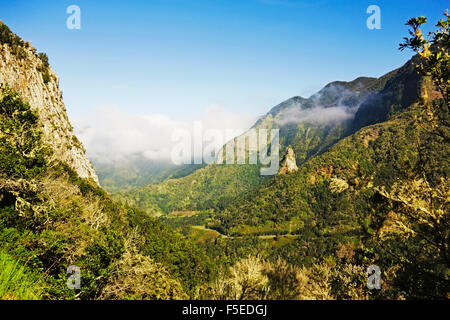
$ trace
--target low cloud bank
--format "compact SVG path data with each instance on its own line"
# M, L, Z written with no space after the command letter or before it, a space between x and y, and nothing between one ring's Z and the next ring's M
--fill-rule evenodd
M330 86L320 92L312 96L309 100L313 103L312 107L306 108L300 103L295 102L287 108L278 114L275 120L279 125L283 125L291 123L303 123L305 122L319 124L323 124L341 122L351 119L353 119L360 106L360 103L356 105L347 105L346 100L354 95L354 92L338 86ZM322 99L326 96L332 96L334 97L332 106L325 106Z
M88 157L96 161L109 162L120 161L134 155L141 155L149 160L162 161L171 159L171 152L175 144L180 144L171 140L173 133L178 130L186 130L192 133L195 124L201 123L203 130L213 129L224 132L230 130L242 133L251 127L257 119L257 116L241 113L233 113L218 105L206 108L203 114L195 119L177 120L162 114L152 114L146 115L130 114L115 106L105 106L97 108L90 117L73 119L75 133L83 143L87 150ZM223 146L217 145L217 149Z
M301 109L301 105L297 106L294 106L280 113L276 120L279 125L284 125L290 123L301 123L306 122L311 123L324 124L334 122L341 122L350 119L354 118L357 108L353 108L345 106L341 106L331 107L326 108L321 106L316 106L312 108L308 109Z

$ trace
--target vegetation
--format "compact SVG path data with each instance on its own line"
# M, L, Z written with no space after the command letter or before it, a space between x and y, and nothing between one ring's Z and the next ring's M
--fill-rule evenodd
M177 166L171 163L163 162L149 161L145 156L139 155L135 155L126 160L125 159L109 162L102 161L102 159L94 159L93 164L101 185L105 190L112 193L117 192L131 191L137 188L143 187L150 184L156 184L168 179L176 179L186 176L204 166L202 165L185 165Z
M259 256L251 256L239 261L229 269L229 275L222 274L204 290L205 294L213 299L244 300L258 300L262 299L283 300L329 300L340 299L367 300L375 295L365 285L366 276L364 268L348 264L337 266L323 263L301 268L289 264L281 259L271 262L263 259Z
M450 42L449 29L450 29L448 9L444 14L447 20L441 19L436 26L438 29L434 32L430 32L427 39L425 39L420 27L427 22L427 18L423 16L410 19L406 24L412 29L409 31L411 38L404 38L404 43L400 44L400 50L411 49L420 55L421 61L415 66L423 76L430 77L434 85L448 106L450 102L450 61L449 54Z
M416 18L409 21L413 38L407 38L401 48L410 48L419 53L403 67L385 76L362 104L354 120L337 139L337 143L323 144L322 128L300 125L282 128L283 143L291 136L294 142L302 141L296 150L308 150L308 145L324 146L318 153L310 153L305 156L296 151L299 172L276 176L269 180L261 182L247 192L236 194L233 199L206 216L203 212L190 217L166 218L162 220L200 241L208 254L223 262L224 267L218 277L205 290L207 296L217 298L242 299L388 299L447 298L449 285L449 183L449 155L448 72L448 15L437 24L438 30L431 34L429 40L424 40L418 27L426 19ZM365 269L372 263L382 269L383 289L379 292L365 289ZM201 224L214 229L226 237L209 237L189 228ZM186 198L184 209L198 208L196 198ZM198 173L177 182L179 186L198 177ZM177 197L182 191L173 189L168 197ZM323 99L332 100L332 95L326 94ZM282 288L290 288L291 296ZM280 105L274 114L285 107ZM299 139L298 134L304 134L304 139Z
M209 165L188 175L190 168L182 168L161 183L127 191L113 196L127 204L117 203L92 181L79 178L71 168L52 157L52 151L43 140L38 114L8 87L2 87L0 97L0 272L0 298L7 299L323 299L443 299L449 298L449 201L450 197L449 172L449 16L447 12L435 31L425 40L420 28L427 18L412 18L407 24L411 27L410 38L405 38L400 49L411 49L418 54L402 67L378 79L361 78L349 83L332 83L311 99L297 97L274 108L257 126L280 126L282 146L293 145L299 171L266 178L260 178L258 165ZM332 124L302 123L281 125L267 120L279 117L294 104L305 110L319 101L321 106L330 108L345 100L349 106L360 106L354 119ZM370 265L378 265L382 272L382 290L368 290L366 269ZM66 285L69 265L80 266L82 274L81 290L69 290ZM1 27L1 40L11 46L16 41L9 30ZM42 64L48 68L47 56L39 54ZM163 214L159 219L152 216L156 213Z
M0 44L5 45L9 48L10 52L20 60L22 60L26 58L28 54L27 51L31 51L42 63L39 67L38 65L37 70L41 72L43 79L44 83L48 83L51 79L50 72L50 67L48 57L45 53L41 53L37 54L35 48L32 47L29 42L25 42L18 36L11 31L8 26L7 26L0 21Z
M22 59L26 57L26 52L24 48L29 46L29 45L12 32L9 28L9 27L4 24L0 21L0 44L4 44L8 45L9 48L11 53L16 56L20 59Z
M449 158L448 93L448 15L438 23L438 31L433 33L430 40L424 40L418 27L426 20L422 18L411 19L408 23L412 28L411 34L413 38L405 40L402 48L410 47L420 54L397 72L382 91L384 97L378 101L378 110L384 108L387 121L365 127L349 137L341 140L327 152L304 163L297 173L285 176L279 176L249 194L245 195L215 217L212 227L231 235L247 234L270 227L275 232L287 225L294 225L298 238L275 250L291 264L312 268L327 261L340 265L338 258L342 248L352 248L346 262L359 269L371 264L377 264L384 272L383 297L408 298L444 298L448 297L449 277L449 186L448 182ZM419 90L399 91L402 83L404 89L417 82ZM416 66L424 77L417 80L412 72ZM392 104L396 101L404 104L399 108ZM415 100L409 96L417 91ZM328 276L324 272L322 280Z
M256 123L254 129L263 128L267 129L276 128L280 129L280 149L283 153L289 145L293 148L296 158L297 165L301 165L310 159L323 153L330 149L335 143L359 129L351 120L325 122L309 121L300 123L290 122L286 118L286 112L311 109L315 107L331 108L341 104L346 105L350 108L355 108L360 104L367 101L372 101L372 95L379 93L383 96L387 94L381 93L389 80L396 76L396 72L392 72L380 78L359 78L350 82L335 82L328 85L319 92L308 99L297 97L292 98L275 107L261 120ZM138 207L150 213L168 213L175 211L192 210L197 211L212 209L219 211L226 209L231 204L235 202L235 198L248 193L265 183L270 183L270 179L260 175L260 167L253 165L220 165L212 164L189 175L178 178L174 174L161 183L119 192L113 196L124 202Z
M128 192L122 192L114 195L114 198L126 203L132 206L136 206L150 213L169 213L173 211L200 210L214 209L221 210L225 208L240 193L250 190L258 185L264 178L259 175L259 167L252 165L218 165L214 164L198 170L192 174L182 178L166 180L160 184L156 185L151 185L133 190Z
M0 300L37 300L41 298L41 291L38 276L33 274L8 256L9 255L0 252Z
M38 72L39 70L42 74L43 80L45 84L49 82L51 79L50 72L50 67L48 59L48 56L44 53L40 53L36 56L41 60L42 64L42 65L38 67Z
M0 103L0 147L1 151L0 166L0 240L3 252L15 262L14 268L9 267L11 275L20 275L24 267L40 274L42 289L38 294L41 299L92 299L104 297L119 298L176 298L195 297L197 287L210 279L214 272L214 266L205 255L191 242L141 211L122 206L112 201L106 193L92 182L78 177L76 173L64 164L52 159L50 150L43 141L37 114L10 89L3 87ZM71 265L80 266L83 285L79 291L69 290L66 285L67 269ZM26 294L19 291L13 298L27 298ZM141 279L154 280L142 288ZM116 289L127 287L126 293L116 293ZM15 283L8 284L5 280L4 288L11 288ZM3 273L2 277L9 277L8 273Z
M41 132L38 125L38 116L31 110L29 106L22 102L19 96L3 85L0 89L0 151L1 173L9 177L17 179L29 179L43 172L46 168L46 162L45 157L49 150L41 143Z

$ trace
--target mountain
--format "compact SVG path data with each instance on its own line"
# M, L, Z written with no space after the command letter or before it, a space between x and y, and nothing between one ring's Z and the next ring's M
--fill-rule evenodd
M410 60L404 66L384 76L381 82L383 85L378 92L371 94L367 100L362 103L355 115L353 123L353 130L355 131L365 126L388 120L390 116L407 108L417 101L422 85L421 81L421 76L417 73L416 66L419 62L419 57L415 56Z
M29 44L23 41L4 24L0 23L0 275L0 299L182 299L196 297L198 287L211 279L215 271L214 263L191 241L143 212L114 202L105 191L98 186L97 177L84 152L83 146L74 135L66 113L57 77L50 68L46 55L38 52ZM73 274L67 270L79 270L81 286L77 289L77 273ZM67 286L68 280L76 287L72 289Z
M94 166L95 171L98 175L100 184L107 192L116 192L130 190L152 184L156 184L170 178L178 178L186 176L204 166L202 165L175 165L170 162L164 161L151 160L140 154L133 154L126 158L112 159L106 159L99 157L90 157Z
M298 170L296 163L295 155L293 150L291 146L288 146L286 154L281 163L281 166L279 171L278 174L286 174L294 172Z
M429 79L418 76L415 66L419 57L415 57L404 66L390 75L381 90L370 93L360 106L349 126L354 133L345 135L332 145L321 150L302 162L300 157L298 169L286 174L280 174L239 197L225 209L214 213L205 223L207 227L229 237L243 239L256 236L260 239L274 239L269 246L271 257L283 256L291 265L310 266L312 272L329 272L335 268L377 265L383 270L385 299L448 297L449 250L448 246L449 214L450 134L448 104ZM297 142L287 138L290 144ZM287 159L294 153L289 152Z
M338 159L342 159L346 149L354 155L359 157L358 161L368 165L373 159L369 157L368 142L374 140L380 141L385 138L380 132L380 126L390 133L393 128L406 135L404 123L391 122L398 117L407 118L408 112L419 99L424 86L423 81L416 71L417 56L400 68L378 79L366 78L359 78L351 82L333 82L307 100L297 97L291 99L275 107L254 126L258 128L280 128L280 143L283 149L286 145L292 146L292 154L295 153L299 171L293 175L316 181L317 172L323 171L323 175L332 177L335 172ZM268 232L267 227L274 234L286 229L287 221L282 227L277 223L283 220L289 220L285 215L292 217L299 211L311 211L311 205L306 208L285 208L275 203L286 197L291 189L286 186L282 188L275 184L286 179L276 177L250 193L244 194L251 196L248 200L251 206L261 200L262 191L272 185L276 193L270 196L273 201L263 203L268 206L266 213L272 212L259 218L266 226L263 232ZM246 224L243 220L248 210L237 205L235 218L227 217L222 226L230 223L243 230ZM402 136L395 137L395 142L404 147L411 145ZM252 208L250 219L254 225L256 219L255 212L261 213L262 208ZM375 152L382 160L379 165L392 166L380 154L381 150ZM296 203L302 200L298 189L293 187ZM312 163L317 163L321 166L311 170L315 172L305 171ZM361 165L357 162L354 169L361 170ZM324 161L330 154L334 155L330 161ZM225 217L231 209L227 208L224 212ZM308 190L308 182L301 192ZM382 169L377 169L375 173L381 173ZM267 225L272 223L274 227L270 228ZM233 209L238 201L232 204ZM321 124L323 118L328 119ZM359 138L362 134L367 138ZM383 148L389 143L385 141ZM363 141L355 144L354 141ZM338 118L343 114L343 118Z
M390 89L388 83L398 84L399 75L404 73L402 68L391 72L379 78L360 77L350 82L338 81L329 84L308 99L297 97L290 98L271 109L266 115L260 118L250 130L269 129L279 129L280 141L280 149L283 156L289 145L295 153L297 165L301 165L307 160L324 152L341 139L355 132L362 120L370 117L359 111L360 107L368 104L379 96L386 96ZM212 164L185 177L177 179L168 179L156 185L151 185L118 193L113 196L130 205L136 206L150 213L157 213L162 214L174 211L182 211L215 209L222 210L238 196L251 190L270 178L260 175L261 165L234 165ZM377 122L375 118L370 121ZM248 135L247 131L242 136ZM226 144L223 149L227 148Z
M135 206L151 214L161 215L170 213L176 211L207 210L213 208L225 208L227 204L245 190L250 190L258 185L266 178L259 175L259 166L251 165L223 165L213 164L197 170L195 172L184 177L176 178L170 178L158 184L133 189L129 191L116 193L112 195L114 198L131 206Z
M59 79L49 66L47 56L43 54L37 54L35 49L28 43L23 41L8 30L6 25L1 24L1 33L2 41L0 49L0 85L7 85L19 94L23 100L39 113L39 121L44 135L44 139L51 147L56 158L68 164L80 177L94 180L98 182L97 176L90 162L85 155L85 151L82 145L75 135L66 113L66 109L63 102L62 93L59 88Z
M260 268L260 275L285 275L284 281L277 278L271 285L294 286L292 290L307 298L368 299L365 289L367 265L381 267L384 283L382 291L369 293L381 299L428 298L448 298L448 278L449 262L448 233L450 229L449 209L450 127L449 106L430 79L418 74L419 56L415 56L403 66L379 78L358 78L352 82L332 82L310 98L294 97L276 106L257 122L252 129L279 129L283 160L278 174L271 177L260 177L259 165L210 165L180 179L174 179L117 195L120 199L148 211L166 214L159 219L200 243L218 261L247 257L234 265L232 273L249 268ZM299 289L290 279L305 279ZM232 277L219 283L238 280ZM296 266L303 266L301 270L293 271ZM255 297L265 297L262 292Z

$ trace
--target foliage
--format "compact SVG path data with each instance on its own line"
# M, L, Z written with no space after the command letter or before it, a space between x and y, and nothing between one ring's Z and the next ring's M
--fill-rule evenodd
M129 191L146 185L159 183L171 176L181 168L170 163L154 161L150 161L143 156L139 156L135 155L125 159L116 160L112 162L106 162L99 159L94 159L93 164L100 181L101 186L108 192L118 192ZM198 165L194 167L198 169Z
M33 178L47 168L45 157L49 152L45 145L40 143L41 133L39 126L37 114L31 110L30 106L22 101L18 95L3 85L0 89L0 162L1 173L13 178Z
M258 166L248 165L216 165L214 164L198 170L192 174L182 178L166 180L158 185L151 185L127 192L115 194L114 198L122 201L130 205L135 206L150 213L168 213L175 211L218 209L219 210L223 209L239 194L255 187L264 179L259 174L259 170Z
M386 116L376 116L364 124L374 121L374 125L362 127L359 131L339 141L326 152L303 163L298 172L285 176L278 176L239 198L213 217L209 226L234 237L245 234L256 235L269 232L275 234L283 229L288 236L291 232L299 235L294 239L266 253L273 257L282 256L288 263L303 267L304 282L318 284L299 294L303 298L350 299L373 298L444 298L448 295L449 254L448 247L449 226L448 203L449 144L448 108L445 96L448 67L448 55L440 54L439 61L421 60L447 50L447 23L441 20L429 54L421 53L389 78L378 100L361 107L365 117L371 118L369 109L377 104L382 106ZM355 277L361 280L363 267L369 264L377 264L384 272L383 293L368 296L359 289L348 285ZM352 257L336 265L322 264L328 260L336 262L336 256L342 254L342 245L355 247ZM415 67L428 68L434 63L424 78L415 78ZM345 292L337 292L337 287L349 287ZM357 113L358 126L365 123ZM342 270L338 277L336 269ZM422 43L425 48L429 43Z
M401 48L411 48L419 54L404 66L379 79L363 78L351 83L334 83L312 99L293 98L303 109L312 107L315 99L330 108L343 100L351 106L360 106L354 120L332 125L305 123L280 126L282 146L293 145L299 171L266 179L259 177L259 166L233 166L211 165L184 176L190 169L183 169L161 183L121 193L114 197L147 211L119 204L93 182L81 178L67 165L51 159L43 138L37 115L11 90L3 87L0 100L0 241L2 248L0 255L0 290L7 298L86 299L183 299L187 298L226 299L387 299L447 298L449 285L449 146L450 136L448 106L448 13L445 21L441 19L430 41L424 38L419 28L427 19L423 17L411 19L408 24L413 29ZM382 291L369 291L366 287L366 268L374 263L382 269ZM82 271L82 289L75 292L66 288L68 265L79 265ZM186 236L194 236L192 226L205 231L207 226L220 232L214 237L198 236L196 244ZM0 24L1 42L14 46L15 37ZM274 116L291 106L283 102L269 113ZM40 53L43 68L48 68L48 58ZM24 289L36 283L39 290L29 292ZM336 86L346 92L345 97L331 88ZM167 214L160 219L152 217L149 213ZM41 277L38 283L35 274Z
M43 53L38 53L38 57L41 61L44 68L48 68L50 67L49 62L49 60L47 54Z
M222 165L212 164L189 175L180 177L177 172L161 183L118 193L114 197L124 202L152 213L168 213L179 210L203 210L212 209L220 211L226 209L238 197L253 190L270 179L260 176L260 165ZM372 93L378 91L389 77L385 76L379 79L371 78L359 78L351 82L338 82L328 85L317 94L309 99L295 97L273 108L265 118L275 117L276 121L268 121L269 123L258 121L253 128L280 129L280 150L284 150L288 145L292 145L295 152L297 164L301 164L313 157L325 152L340 139L350 134L353 130L351 121L324 123L311 122L297 123L284 119L286 110L306 109L321 105L325 108L333 107L339 104L345 104L351 107L356 107Z
M416 67L424 76L430 76L434 84L441 94L448 107L450 103L450 58L449 54L450 44L450 36L449 32L450 26L448 10L444 13L446 20L442 19L435 25L438 29L434 32L430 32L426 40L420 28L420 27L427 22L427 18L423 16L412 18L406 23L411 29L409 31L411 38L404 38L404 43L400 44L400 51L409 48L418 53L421 59L420 63Z
M138 249L145 255L150 256L156 263L164 263L167 267L169 272L179 278L186 292L192 296L195 296L197 287L206 281L210 280L214 274L215 270L214 265L198 247L191 241L186 239L179 234L174 233L172 229L164 225L156 219L139 210L128 208L128 218L130 223L130 227L137 228L138 232L144 237L145 241L138 245Z
M256 256L249 256L248 258L238 261L234 266L230 267L230 277L226 278L222 275L217 278L205 291L207 295L211 295L213 299L248 300L266 299L269 289L268 285L269 281L267 277L263 272L264 266L260 257Z
M46 84L51 81L50 71L50 67L48 57L45 53L39 53L37 56L40 60L42 64L41 65L37 67L37 70L41 72L43 78L43 82Z
M114 275L104 289L102 293L102 299L121 299L156 300L186 299L188 296L184 292L181 285L177 279L173 279L170 274L163 265L152 261L149 257L141 254L134 246L134 242L138 236L136 232L127 238L125 246L125 252L116 264L116 270Z
M15 261L8 255L0 252L0 300L37 300L41 298L42 288L38 276L34 275L28 270Z
M26 57L26 52L24 48L28 45L26 43L11 31L8 26L7 26L0 21L0 44L6 44L9 46L11 53L18 57L20 59L22 59Z
M2 88L0 108L0 147L1 152L0 181L0 242L5 253L19 264L41 275L42 287L38 298L51 299L96 299L108 297L121 299L160 298L186 298L186 292L195 298L197 286L209 280L214 271L214 264L191 242L147 214L138 210L125 207L115 202L93 181L80 178L68 165L52 158L42 138L42 132L37 115L10 89ZM81 290L69 290L66 285L68 276L66 268L71 265L80 266L82 283ZM143 241L130 249L127 245L129 234L136 228ZM114 289L132 285L125 295L113 294ZM149 277L154 279L153 285L145 288L138 282ZM13 283L17 291L12 299L23 298L20 285ZM26 286L26 276L17 279ZM0 286L11 287L6 280ZM140 270L145 270L145 274L141 275Z
M299 267L291 265L279 258L274 262L265 260L258 256L250 256L239 261L231 268L228 276L223 273L204 290L207 298L217 299L258 300L264 299L285 300L299 299L304 300L329 300L340 299L367 300L371 295L366 286L366 276L364 267L347 264L340 266L334 266L327 263L315 264L310 267Z

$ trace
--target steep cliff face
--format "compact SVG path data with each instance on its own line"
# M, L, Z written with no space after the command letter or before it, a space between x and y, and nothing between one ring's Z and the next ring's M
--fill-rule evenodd
M45 141L53 148L54 154L53 156L66 163L77 172L80 177L89 179L90 178L98 183L98 178L90 162L85 155L85 151L81 143L73 133L73 129L68 119L61 92L58 85L59 81L58 77L50 68L47 64L45 59L37 55L35 49L28 44L13 46L10 44L0 42L0 85L6 85L18 92L24 101L30 104L31 108L38 111L40 121L43 127L44 137Z

